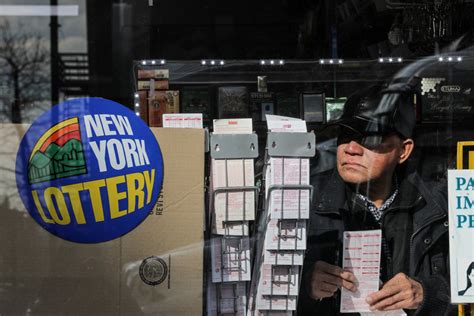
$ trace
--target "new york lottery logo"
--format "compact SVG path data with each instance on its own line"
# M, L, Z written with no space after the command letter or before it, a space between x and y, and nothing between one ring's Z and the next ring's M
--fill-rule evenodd
M85 243L103 242L122 236L138 226L146 217L156 201L161 189L163 177L163 161L160 149L155 137L149 128L133 112L121 105L108 100L96 98L85 98L66 102L56 106L39 117L31 126L22 140L17 154L16 169L18 190L25 206L37 223L53 234L67 240Z
M76 117L61 122L51 128L43 134L34 147L30 156L28 167L28 176L30 183L35 183L47 181L59 178L87 173L82 143L78 118Z

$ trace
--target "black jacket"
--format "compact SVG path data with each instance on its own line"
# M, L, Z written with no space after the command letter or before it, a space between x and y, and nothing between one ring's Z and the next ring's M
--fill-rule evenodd
M399 182L399 192L397 197L388 209L384 211L381 221L382 232L391 254L387 261L383 255L385 270L385 282L399 272L403 272L422 284L424 293L423 303L414 313L418 315L448 315L454 312L456 306L450 305L449 289L447 191L445 186L433 186L425 184L418 175L412 174ZM308 242L303 271L302 283L298 305L298 315L339 315L339 291L334 297L317 301L310 298L307 291L310 273L315 262L320 260L342 267L342 234L344 230L353 230L374 229L379 227L362 203L355 199L346 198L353 196L335 169L312 177L312 183L315 187L308 234Z

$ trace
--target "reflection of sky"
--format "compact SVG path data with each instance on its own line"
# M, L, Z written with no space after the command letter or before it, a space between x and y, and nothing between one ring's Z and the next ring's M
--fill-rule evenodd
M58 22L61 26L58 31L59 47L59 52L87 52L87 47L86 10L86 0L58 0L58 5L79 5L79 16L66 16L58 18ZM19 24L23 24L25 31L40 34L47 42L45 46L49 48L50 29L49 29L50 17L16 16L0 16L0 24L7 19L13 28L18 27ZM50 1L40 0L0 0L0 5L49 5Z

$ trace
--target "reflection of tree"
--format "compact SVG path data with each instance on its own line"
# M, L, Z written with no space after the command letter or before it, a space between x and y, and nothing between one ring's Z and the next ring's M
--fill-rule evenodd
M44 46L44 40L40 35L26 31L23 25L18 26L13 29L8 21L0 23L0 70L2 75L6 75L8 79L9 84L13 86L13 95L11 115L11 119L13 123L19 123L22 121L21 114L21 105L37 100L47 91L47 87L49 83L48 60L48 51Z

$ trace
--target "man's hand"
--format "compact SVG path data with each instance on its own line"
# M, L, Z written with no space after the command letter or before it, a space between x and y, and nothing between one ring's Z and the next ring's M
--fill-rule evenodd
M372 310L377 310L384 311L400 309L415 309L419 307L423 300L423 288L420 283L410 278L405 273L399 273L383 285L382 289L369 295L366 300Z
M322 261L317 261L314 265L311 277L310 286L310 296L314 299L320 299L333 296L334 294L341 286L353 292L357 291L356 278L352 273L337 266L331 265Z

